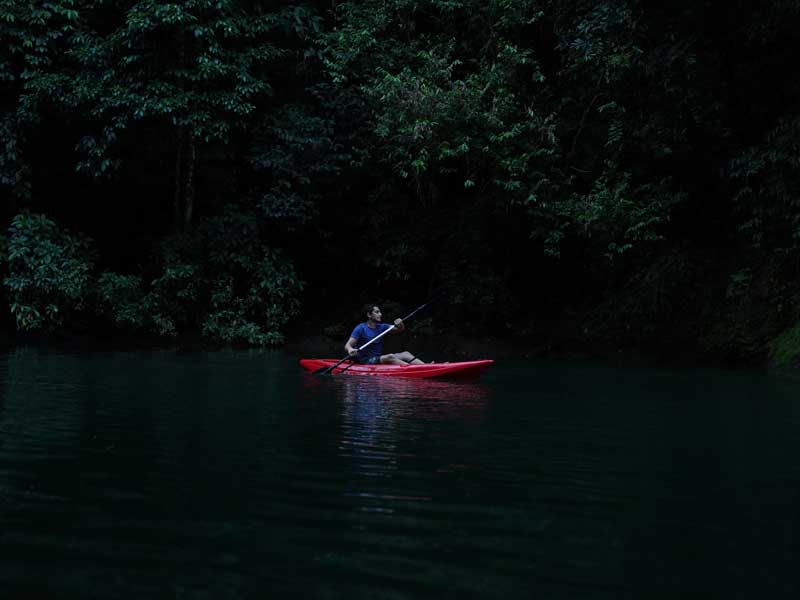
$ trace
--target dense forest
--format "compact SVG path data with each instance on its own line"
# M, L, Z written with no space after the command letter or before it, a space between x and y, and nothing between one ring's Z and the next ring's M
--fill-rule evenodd
M800 4L791 0L718 2L679 0L661 5L633 0L376 0L284 3L253 0L0 0L0 171L3 328L9 336L78 334L174 340L193 335L211 345L280 346L290 336L312 331L343 337L367 300L385 303L392 317L438 293L441 298L416 325L417 332L493 336L551 353L572 349L664 351L748 363L790 364L800 356L800 80L791 73L800 37Z

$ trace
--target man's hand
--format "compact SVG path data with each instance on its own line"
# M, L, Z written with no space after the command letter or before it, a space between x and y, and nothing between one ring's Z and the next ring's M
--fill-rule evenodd
M394 322L395 327L399 329L402 329L404 326L403 322L401 318L397 318Z

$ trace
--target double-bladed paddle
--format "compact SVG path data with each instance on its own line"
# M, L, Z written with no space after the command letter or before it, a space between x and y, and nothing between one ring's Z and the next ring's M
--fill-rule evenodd
M319 368L313 373L317 375L322 375L330 373L342 363L352 357L349 355L340 360L335 364L330 367ZM391 331L397 327L393 323L390 327L358 348L357 347L357 352L359 352ZM406 316L401 319L404 322L413 317L418 312L433 302L433 300L430 300L417 308Z

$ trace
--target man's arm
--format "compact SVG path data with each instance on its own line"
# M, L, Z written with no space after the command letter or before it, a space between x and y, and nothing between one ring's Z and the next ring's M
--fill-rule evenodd
M345 345L345 349L348 355L352 356L356 354L358 351L355 345L356 345L357 341L355 337L350 337Z

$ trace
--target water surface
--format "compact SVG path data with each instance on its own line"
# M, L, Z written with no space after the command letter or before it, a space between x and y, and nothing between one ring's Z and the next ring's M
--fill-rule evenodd
M278 352L60 354L22 348L0 356L0 585L4 597L113 598L255 598L292 596L322 598L714 598L797 597L800 553L800 382L760 374L710 371L622 369L599 365L502 362L472 383L319 376L301 373L293 356Z

